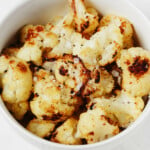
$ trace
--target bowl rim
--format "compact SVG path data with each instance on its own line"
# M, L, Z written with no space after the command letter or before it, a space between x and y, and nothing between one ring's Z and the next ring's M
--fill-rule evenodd
M106 140L91 144L83 145L69 145L61 144L49 141L39 137L35 135L23 127L10 113L6 107L3 101L0 96L0 111L2 112L2 116L8 121L10 126L14 128L17 128L18 134L18 135L23 136L23 135L30 138L31 139L35 141L33 142L37 142L41 144L52 146L56 148L75 149L83 149L90 148L99 147L99 148L108 144L110 144L117 140L126 138L125 137L125 135L130 135L135 129L141 125L143 120L150 114L150 108L149 110L150 104L150 100L146 105L146 106L141 114L133 124L132 124L126 129L120 133ZM8 18L17 11L17 10L25 5L26 5L32 0L23 0L25 1L20 1L16 6L11 9L10 10L0 22L0 28L6 23ZM148 18L135 6L128 0L122 0L132 7L140 16L142 16L145 21L146 22L150 24L150 22ZM123 141L122 139L121 141ZM20 133L22 134L19 134Z

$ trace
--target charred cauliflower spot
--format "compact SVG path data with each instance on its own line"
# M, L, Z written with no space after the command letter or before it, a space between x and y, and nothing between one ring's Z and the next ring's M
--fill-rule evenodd
M51 141L57 142L58 143L65 144L74 145L81 144L81 142L80 138L76 138L75 136L77 129L77 125L78 121L74 118L70 118L66 120L62 125L58 127L54 133L53 133Z
M91 71L90 76L90 78L85 87L85 88L82 93L82 96L86 96L99 97L99 96L107 94L111 92L114 87L114 81L112 76L103 68L95 68L95 69Z
M33 99L30 103L31 110L32 112L37 118L42 119L50 120L58 122L58 121L62 121L64 120L73 114L74 111L81 105L81 101L80 98L76 97L71 94L71 89L66 86L62 85L58 82L56 80L53 75L52 75L47 71L41 69L35 73L34 78L34 93L35 95Z
M29 110L29 106L27 101L23 102L15 103L7 103L6 101L6 105L8 109L13 115L17 120L22 120L24 116L27 112Z
M15 103L27 101L31 93L32 87L32 74L27 63L24 61L14 57L11 57L5 56L4 55L0 57L0 72L2 75L2 99L7 102L10 103Z
M22 43L25 43L28 39L30 42L30 40L35 38L39 38L38 35L38 31L36 30L35 29L33 25L26 25L21 29L20 34L20 39ZM42 26L39 27L41 28L40 32L43 31L44 31L44 27Z
M131 95L123 91L120 93L115 97L105 98L103 97L94 99L92 102L95 104L94 107L94 108L98 107L102 107L108 114L112 114L117 120L119 126L124 128L128 127L131 123L135 121L141 113L144 107L144 103L141 97L134 97Z
M55 75L57 80L62 84L64 84L73 90L74 94L80 94L80 93L82 89L85 85L87 81L89 78L89 72L84 66L80 58L76 56L68 55L64 55L63 58L61 58L56 61L55 70Z
M28 129L26 130L28 130L34 134L38 136L43 138L49 136L54 129L55 128L55 124L50 121L46 120L35 119L31 120L28 124L26 128Z
M106 16L105 16L101 19L100 23L100 27L107 26L111 24L115 25L116 27L120 28L120 31L123 36L123 48L129 48L133 47L133 33L134 33L132 25L128 20L122 17L110 15Z
M133 48L126 50L122 51L120 59L117 61L119 66L120 66L123 71L123 73L122 78L123 76L122 85L123 89L128 92L135 96L143 96L149 94L150 90L150 85L148 84L147 84L150 80L150 68L149 70L150 62L150 53L147 51L141 48Z
M99 18L98 14L96 10L92 8L86 8L84 4L84 0L69 0L71 11L74 17L73 16L73 20L74 26L76 31L81 33L84 34L89 34L93 33L96 29L99 23Z
M76 137L81 138L86 140L88 144L94 143L100 141L101 141L108 138L113 136L119 133L119 129L118 126L111 124L108 120L107 115L104 110L99 107L100 108L92 109L94 110L89 110L86 112L81 114L78 122L77 129Z

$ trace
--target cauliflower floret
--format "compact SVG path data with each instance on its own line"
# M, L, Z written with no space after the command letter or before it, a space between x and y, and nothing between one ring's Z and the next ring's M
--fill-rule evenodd
M51 31L57 35L59 39L59 41L58 45L53 48L52 51L50 51L47 55L48 58L56 58L62 56L64 55L62 54L72 54L74 49L80 49L82 45L83 45L86 40L84 39L80 33L75 32L72 28L68 26L63 24L65 26L62 26L58 25L54 27Z
M125 18L119 16L107 15L109 16L105 16L101 19L100 23L100 27L107 26L111 24L115 25L115 26L120 28L120 31L123 36L123 48L129 48L133 47L133 31L134 33L133 29L132 24Z
M76 55L81 58L86 68L90 70L93 70L96 65L98 65L98 62L101 57L101 49L95 48L95 45L92 41L89 40L89 43L92 43L87 45L89 45L88 47L86 44L81 47L82 48L74 49L73 54L74 55ZM94 47L91 46L93 46L94 44Z
M50 121L37 119L34 119L30 121L26 128L31 132L38 136L43 138L49 136L54 129L55 128L55 124Z
M116 27L112 25L109 26L101 28L99 32L95 33L90 39L85 42L83 47L79 49L77 49L73 51L73 55L78 55L82 60L87 68L91 70L92 69L98 64L99 64L102 66L104 66L115 61L122 47L123 42L122 41L122 36L120 32L119 28Z
M123 78L122 82L122 86L124 90L130 93L135 96L143 96L149 94L150 90L150 85L148 84L150 81L150 52L147 51L141 48L130 48L132 49L124 50L123 50L121 54L121 58L117 61L118 65L122 68L123 72L122 78Z
M32 87L32 74L28 65L26 62L17 58L5 56L1 56L0 59L0 72L2 75L2 89L3 87L2 94L2 99L7 102L10 103L16 103L20 102L27 101L31 93Z
M29 109L29 106L27 101L23 102L15 103L7 103L6 101L6 106L8 109L17 120L22 120L24 116Z
M99 96L107 94L111 92L114 87L114 81L112 75L107 72L104 68L95 68L95 69L91 71L91 76L85 87L84 91L82 92L82 96L87 96L91 95L93 97L99 97Z
M130 124L131 123L135 121L141 113L144 107L144 103L141 97L134 97L127 93L123 91L115 97L108 98L104 98L104 97L94 99L92 102L95 105L92 107L96 108L97 107L101 107L109 114L110 114L114 115L117 120L118 123L120 127L124 127L125 128L129 126Z
M101 85L103 88L103 95L110 93L113 89L114 87L114 81L112 75L103 68L101 68L100 78L102 79L100 79Z
M45 48L50 47L51 48L55 47L58 43L58 39L57 35L51 32L46 30L44 26L39 25L35 26L31 25L26 25L28 26L23 27L21 31L21 42L25 43L27 41L33 42L37 43L37 45L43 48Z
M75 137L75 134L77 129L77 125L78 121L74 118L70 118L66 120L62 125L58 127L54 133L53 133L51 141L52 141L59 143L64 144L74 145L81 144L81 140L80 139Z
M51 32L44 32L46 33L42 35L43 41L43 48L54 48L58 43L59 42L58 39L57 35Z
M46 56L48 59L53 58L57 58L61 56L63 56L63 54L72 54L74 50L81 49L81 48L87 40L85 38L84 39L80 33L76 32L75 31L72 27L73 17L74 16L69 13L63 19L58 22L55 26L51 27L51 24L46 25L49 30L51 30L51 32L57 35L59 43L49 52L46 55Z
M28 25L24 27L21 32L21 40L24 44L25 45L21 48L17 54L17 58L18 57L26 61L31 61L35 64L37 65L41 65L42 61L42 56L43 52L48 50L51 51L58 43L58 39L57 35L51 32L52 31L48 31L43 27L45 26L39 26L41 25L36 26L30 25Z
M86 83L89 77L89 72L84 66L81 60L76 56L68 55L64 55L63 58L61 58L56 61L55 70L55 74L56 78L60 83L64 84L70 88L71 88L73 93L75 94L77 93L81 94L80 93L82 89Z
M91 41L93 41L94 42L96 46L98 45L98 47L95 47L99 49L100 49L101 53L101 57L99 59L99 64L102 66L106 65L113 62L114 61L115 61L122 48L123 43L122 38L122 36L119 29L116 27L112 25L109 26L101 28L99 32L98 32L92 36Z
M35 64L37 65L41 65L42 61L42 52L41 50L36 43L26 42L22 48L21 47L18 53L17 52L17 57L24 60L28 62L31 61Z
M106 113L100 107L92 110L88 110L87 112L81 114L79 120L77 127L77 132L76 137L84 139L86 139L87 143L89 144L104 140L115 135L119 133L119 129L118 126L114 125L110 123Z
M74 16L73 21L76 31L77 31L83 34L89 34L93 33L99 24L99 17L97 11L95 9L91 8L86 9L85 7L84 0L69 0L71 11L73 15Z
M40 119L49 119L55 121L62 121L66 119L68 117L72 115L75 110L81 105L81 99L72 95L71 93L71 89L66 86L62 85L56 81L53 75L52 75L47 71L40 69L34 76L34 93L35 95L33 99L30 103L30 105L32 113Z
M59 42L57 46L53 48L51 52L49 53L48 53L47 57L50 58L62 56L64 54L72 54L72 46L73 48L71 40L70 36L71 37L73 33L73 29L72 29L69 27L57 27L57 26L51 31L54 32L58 35L59 39Z

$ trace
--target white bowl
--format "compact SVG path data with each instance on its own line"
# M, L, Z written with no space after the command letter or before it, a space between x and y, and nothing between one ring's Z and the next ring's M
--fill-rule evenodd
M21 27L26 24L33 23L37 24L46 23L50 20L51 16L56 16L64 13L66 8L67 4L66 5L67 0L25 0L19 2L16 6L9 10L9 11L0 21L0 32L1 30L0 39L0 49L4 48L10 40ZM14 127L14 130L21 135L24 139L40 148L44 150L48 150L52 149L57 150L68 150L66 149L75 150L83 149L90 150L106 150L111 149L125 140L128 139L131 134L137 131L139 127L143 128L142 127L147 116L150 115L150 101L146 106L143 112L137 120L129 127L121 133L107 140L93 144L89 145L72 146L59 144L44 140L36 136L29 132L25 129L12 117L0 98L0 109L4 116L12 127ZM136 8L126 0L89 0L88 2L96 8L102 15L111 14L123 16L129 19L133 24L139 40L141 46L150 51L150 41L149 43L150 35L150 23L146 17Z

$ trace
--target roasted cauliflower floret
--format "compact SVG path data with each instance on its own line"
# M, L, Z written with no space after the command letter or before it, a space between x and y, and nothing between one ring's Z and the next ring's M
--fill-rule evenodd
M26 128L31 132L38 136L43 138L49 136L54 129L55 128L55 124L50 121L37 119L34 119L30 121Z
M38 45L37 44L33 42L34 43L26 42L22 48L21 47L18 53L17 52L17 57L24 60L28 62L31 61L35 64L37 65L41 65L42 61L42 52Z
M146 95L150 93L150 85L148 84L150 81L150 52L147 51L141 48L133 48L126 50L122 51L120 59L117 61L118 65L122 68L123 72L122 78L123 78L122 82L122 86L124 90L135 96L142 96Z
M101 52L101 56L99 58L99 64L102 66L104 66L115 61L122 48L123 45L122 36L118 28L113 25L109 25L111 26L104 27L99 30L99 32L98 32L92 36L91 41L93 41L97 47L95 48L98 48Z
M81 142L80 138L76 138L75 136L77 129L77 125L78 121L77 120L73 118L70 118L66 120L62 125L58 127L54 133L53 133L51 141L52 141L63 144L67 144L72 145L81 144Z
M102 107L108 114L112 114L117 120L118 123L120 127L124 127L125 128L129 126L130 124L131 123L135 121L141 113L144 107L144 103L141 97L134 97L131 95L123 91L115 97L108 98L104 98L104 97L94 99L92 102L95 105L93 106L94 108L98 107Z
M78 55L82 60L87 68L91 70L92 69L98 64L102 66L104 66L115 61L122 48L122 44L123 44L122 40L122 36L119 29L116 27L112 25L105 27L102 28L89 39L91 40L87 40L81 48L79 49L74 50L73 53L74 55Z
M71 88L73 93L75 94L80 93L84 85L85 85L89 78L89 72L84 66L80 58L76 56L68 55L64 55L63 58L61 58L56 61L55 70L55 76L58 81L62 84L64 84L70 88Z
M72 54L74 49L80 49L82 45L83 45L86 40L84 38L83 39L81 34L74 31L71 27L67 26L66 27L63 23L63 26L58 25L53 28L52 29L51 31L57 35L59 39L59 41L58 45L53 48L52 51L50 51L47 55L48 58L56 58L62 56L64 55L62 54Z
M59 38L59 42L57 46L52 49L52 51L51 51L47 54L48 56L46 57L51 58L56 58L62 56L64 54L72 54L72 50L73 46L72 47L71 37L73 33L73 29L72 29L69 27L61 27L57 26L51 31L55 33L56 33Z
M118 126L114 125L110 123L106 113L100 107L92 110L88 110L87 112L81 114L79 120L77 127L77 132L76 137L84 139L86 139L87 143L89 144L104 140L115 135L119 133L119 129Z
M32 74L28 65L26 62L20 59L14 57L2 56L0 58L0 72L2 75L2 99L7 102L10 103L17 103L25 101L27 101L31 93L32 87Z
M120 28L120 31L123 36L123 48L129 48L133 47L133 33L134 33L132 25L128 20L122 17L110 15L106 16L105 16L101 19L100 23L100 27L107 26L111 24L115 25L116 27Z
M51 49L55 47L58 43L58 39L57 35L51 32L52 31L47 31L44 26L36 25L38 26L28 25L24 27L21 32L21 42L25 43L24 44L24 45L19 51L17 55L17 57L18 57L26 61L31 61L35 64L37 65L41 65L42 61L42 55L45 50L47 51L47 50L51 51Z
M35 41L26 41L22 47L20 48L16 48L12 47L5 49L4 48L3 54L5 55L17 57L28 62L31 61L36 65L41 65L42 61L42 50L41 50L39 45L38 47L38 43Z
M28 101L24 101L26 102L12 103L6 103L6 105L8 109L17 120L22 120L24 116L27 112L29 110L29 106Z
M32 113L40 119L49 119L53 121L62 121L71 116L76 109L81 105L81 101L80 98L76 97L71 94L71 89L66 86L62 85L56 81L56 80L53 75L52 75L47 71L40 69L42 70L37 71L34 76L34 93L35 95L33 99L30 103L30 105Z
M91 71L90 76L90 78L85 87L85 88L82 93L82 96L89 96L91 95L93 97L99 97L99 96L107 94L111 92L114 87L114 81L112 75L107 72L104 68L95 68L95 69Z
M74 49L73 51L73 55L76 55L81 58L86 68L90 70L93 70L95 67L96 66L98 65L98 62L101 57L101 53L102 53L101 49L98 49L98 46L96 49L96 43L92 42L94 41L89 40L89 41L85 43L86 44L81 47L77 49Z
M81 36L83 35L75 31L72 27L73 18L72 15L68 14L63 18L63 19L58 22L55 26L51 27L51 25L45 25L49 27L46 28L50 28L51 32L57 35L59 43L49 52L45 55L47 55L46 57L50 59L51 58L57 58L61 56L63 56L63 54L72 54L74 50L76 50L81 49L81 48L87 40Z
M71 11L73 15L74 16L73 21L76 31L77 31L83 34L89 34L93 33L98 26L99 24L99 17L97 11L95 9L91 8L86 9L84 2L84 0L69 0Z
M43 48L51 48L55 47L58 43L58 39L57 35L51 32L46 30L44 26L39 25L35 26L31 25L26 25L28 26L23 27L21 31L21 42L24 43L27 41L34 42L40 47Z

